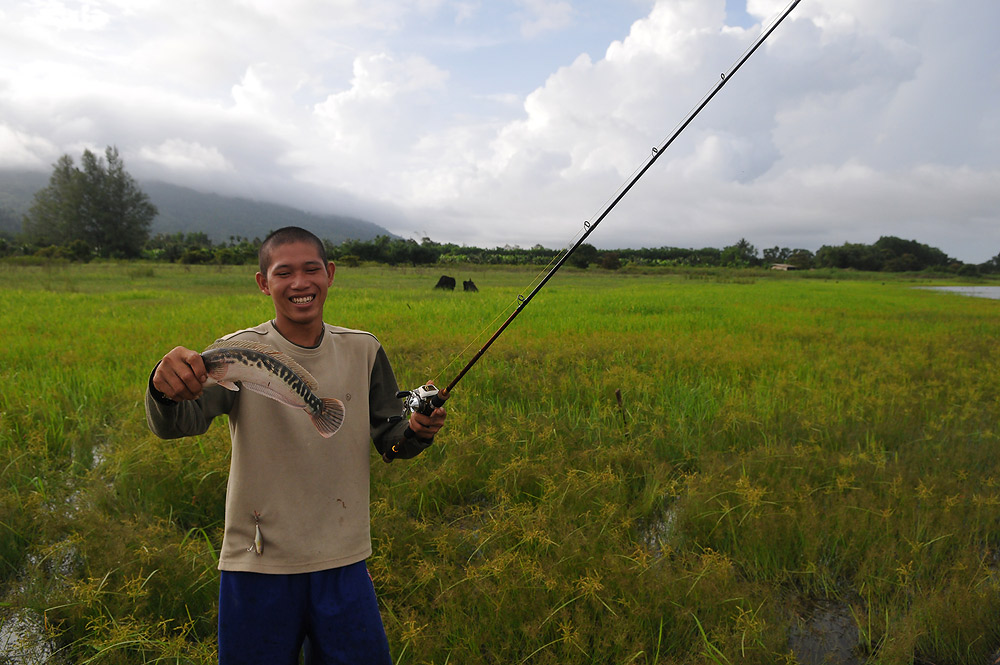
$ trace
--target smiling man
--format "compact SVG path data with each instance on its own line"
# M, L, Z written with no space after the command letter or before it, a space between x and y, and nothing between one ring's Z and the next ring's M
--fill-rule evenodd
M260 248L257 285L274 303L275 319L222 337L221 341L262 343L291 358L314 377L320 395L341 400L346 412L342 426L331 438L323 438L301 413L255 392L206 385L208 374L199 352L176 346L162 358L150 376L145 403L149 428L162 439L204 434L215 415L228 414L233 449L226 501L225 531L220 556L219 651L221 665L256 663L271 665L295 665L305 642L307 664L391 663L388 644L365 561L371 553L369 510L370 441L381 454L397 443L396 457L410 458L427 448L447 416L440 407L429 416L413 413L408 422L400 420L397 382L383 348L371 333L333 326L323 321L323 308L336 271L319 238L302 228L286 227L270 234ZM415 436L405 436L407 424Z

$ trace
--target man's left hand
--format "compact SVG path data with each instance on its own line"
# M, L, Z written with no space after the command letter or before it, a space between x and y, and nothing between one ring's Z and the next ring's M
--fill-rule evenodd
M430 415L426 415L415 412L412 413L409 420L409 427L419 439L430 439L434 437L443 426L446 418L446 410L442 407L437 407Z

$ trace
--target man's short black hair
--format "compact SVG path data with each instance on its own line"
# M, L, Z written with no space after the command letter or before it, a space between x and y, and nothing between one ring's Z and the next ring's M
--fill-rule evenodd
M324 265L328 263L327 255L324 244L315 234L303 228L295 226L287 226L271 232L261 244L258 254L260 272L266 276L271 262L271 250L278 246L294 242L301 242L310 243L315 246Z

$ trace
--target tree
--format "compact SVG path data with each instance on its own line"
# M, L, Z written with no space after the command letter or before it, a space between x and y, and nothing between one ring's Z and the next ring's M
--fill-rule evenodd
M621 260L618 252L604 252L600 254L600 264L603 269L610 270L617 270L621 268Z
M792 252L789 248L781 248L776 246L772 248L767 248L763 250L763 261L768 264L783 263L787 263L788 259Z
M734 245L725 247L722 251L721 262L723 266L744 267L756 265L759 263L757 255L757 249L744 238L742 238Z
M108 146L103 159L88 150L84 151L81 162L82 168L77 168L69 155L64 155L56 162L48 186L36 193L32 206L23 218L23 230L30 241L44 245L64 245L75 240L83 241L97 254L104 257L134 258L139 256L148 237L151 223L157 213L157 209L126 170L117 148Z
M892 272L915 271L933 267L943 268L954 262L943 251L918 242L914 240L906 240L892 236L882 236L874 245L884 258L883 270Z
M597 260L599 252L596 247L588 243L582 243L568 260L570 264L578 268L585 269L589 267L589 265Z
M35 194L32 206L22 219L22 229L28 241L40 245L56 245L65 243L82 237L81 228L77 222L80 205L80 174L69 155L63 155L54 165L48 186L40 190Z
M85 171L93 170L95 180L103 186L97 189L101 196L97 202L100 215L96 217L92 233L97 242L97 247L102 256L113 256L138 257L148 236L151 223L157 214L157 210L132 176L127 172L116 148L108 147L105 154L107 162L106 170L99 160L94 158L93 153L85 152L85 159L89 155L89 165L85 160Z
M821 267L829 267L870 271L904 272L924 270L928 268L946 268L955 261L940 250L911 240L907 241L893 236L884 236L872 245L849 243L837 247L822 246L815 256L816 263Z
M866 271L877 271L882 269L882 261L877 250L872 246L859 243L845 243L840 246L822 246L815 255L816 264L820 267L846 269L852 269Z
M979 270L984 273L993 274L1000 272L1000 253L982 264L979 265Z
M813 267L814 260L814 256L811 251L804 249L793 249L786 260L787 263L799 269L809 269Z

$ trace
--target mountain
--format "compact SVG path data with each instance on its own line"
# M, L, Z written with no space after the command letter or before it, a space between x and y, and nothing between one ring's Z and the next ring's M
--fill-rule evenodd
M283 205L201 192L196 190L155 181L138 183L160 212L152 222L151 234L185 232L204 232L215 242L228 240L232 236L264 238L270 230L290 225L301 226L336 244L348 239L369 240L379 235L393 235L383 227L361 219L346 216L314 214ZM0 233L15 234L21 231L20 217L30 208L35 192L47 186L49 176L43 172L25 171L0 171Z
M204 193L194 190L161 182L139 183L159 212L152 225L151 234L204 231L213 241L222 241L237 235L252 238L264 238L271 230L290 225L301 226L336 244L348 239L369 240L379 235L392 235L387 229L370 222L353 217L314 214L283 205Z
M21 232L21 216L29 209L35 193L48 184L48 175L40 172L28 171L0 171L0 234L4 233L12 235Z

